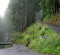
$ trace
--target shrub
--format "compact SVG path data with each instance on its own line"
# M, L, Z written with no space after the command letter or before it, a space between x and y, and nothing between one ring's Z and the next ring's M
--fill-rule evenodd
M16 43L19 38L19 40L22 39L24 37L22 33L18 32L12 32L14 33L10 33L9 40L10 41L15 43L15 41Z
M31 25L32 25L27 28L27 30L24 32L23 33L17 33L17 34L13 35L14 37L18 37L16 38L17 43L22 44L32 49L36 50L37 51L42 53L48 53L48 54L60 54L60 35L57 34L54 30L49 27L47 25L43 26L43 25L41 25L39 22L36 23ZM43 38L40 37L43 36ZM46 36L44 37L44 36ZM46 38L45 38L46 37Z

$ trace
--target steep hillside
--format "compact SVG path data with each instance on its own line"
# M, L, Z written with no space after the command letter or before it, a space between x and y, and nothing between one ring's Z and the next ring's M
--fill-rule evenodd
M22 33L18 32L11 33L10 37L10 41L14 42L15 43L21 44L27 46L32 49L37 51L41 53L55 54L60 54L60 35L59 35L52 29L46 25L45 26L41 25L38 21L38 23L35 23L30 26L26 28L26 31Z
M60 27L60 13L56 13L55 15L50 15L50 17L48 17L49 15L46 16L43 21L49 24L54 25L57 27Z

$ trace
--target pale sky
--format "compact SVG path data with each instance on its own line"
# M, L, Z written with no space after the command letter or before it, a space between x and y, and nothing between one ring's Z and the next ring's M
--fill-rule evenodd
M3 17L7 7L8 7L9 1L11 0L0 0L0 16Z

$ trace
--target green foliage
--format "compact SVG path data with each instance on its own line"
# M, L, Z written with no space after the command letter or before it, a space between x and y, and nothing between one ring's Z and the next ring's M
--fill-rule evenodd
M49 14L45 17L44 17L43 21L46 22L48 21L46 20L48 20L53 16Z
M55 25L55 26L60 27L60 13L58 13L54 15L47 15L43 20L44 22Z
M42 21L48 14L51 15L52 13L52 8L53 8L52 4L52 0L37 0L39 1L36 0L34 4L33 2L34 6L34 10L35 14L38 14L36 15L38 20L40 18ZM33 1L34 1L35 0L33 0Z
M59 0L59 2L60 4L60 0Z
M23 38L25 36L21 33L19 32L12 32L14 33L10 33L9 40L10 41L14 43L17 42ZM18 39L18 40L17 41L17 39ZM21 42L20 41L20 43L21 43Z
M57 34L54 30L51 29L50 27L47 26L47 25L44 26L42 25L38 22L37 23L33 24L31 26L27 27L27 30L23 33L18 34L17 36L15 35L18 38L16 39L17 43L23 44L23 45L28 46L29 48L33 49L39 52L41 52L41 53L48 53L48 54L60 54L60 35ZM45 36L46 38L43 38L41 36ZM22 38L20 38L22 36ZM20 35L22 35L20 36ZM19 36L19 37L18 36Z
M50 0L43 0L42 3L42 4L43 16L44 17L47 15L52 13L52 1Z
M39 4L41 1L42 0L32 0L33 5L33 9L34 13L39 12L39 11L41 8Z
M52 13L52 3L51 0L32 0L30 1L32 5L31 6L32 9L33 9L33 14L30 16L29 14L31 13L28 14L28 17L31 17L30 19L28 18L28 21L27 18L24 17L24 21L22 21L23 18L21 18L21 13L22 11L21 11L22 4L20 0L11 0L5 14L6 14L5 17L8 21L7 23L9 23L12 26L13 29L15 29L16 31L19 31L22 28L22 25L24 25L25 19L27 24L29 25L28 22L31 23L31 21L33 21L35 17L35 15L36 13L39 13L39 16L41 16L42 18L46 17L47 15ZM42 10L42 15L40 15L40 12ZM31 18L34 17L33 19L31 19ZM30 21L30 20L32 20ZM28 8L29 8L29 7ZM24 8L23 8L24 9ZM33 15L34 15L34 16ZM32 17L31 16L32 16ZM38 18L37 18L38 19ZM30 22L29 21L30 21ZM23 23L22 23L23 22Z
M60 41L59 40L60 40L60 36L57 34L55 33L55 31L52 31L52 29L47 26L43 26L41 24L37 23L38 25L35 27L38 28L38 30L34 28L35 26L33 25L33 29L31 25L30 28L28 30L30 29L30 30L34 31L34 32L30 33L30 31L29 31L29 35L32 35L33 33L34 39L32 39L29 45L29 47L35 50L43 53L50 53L50 54L53 53L53 54L60 54L59 50L57 51L57 48L58 48ZM43 38L42 40L41 36L46 36L47 38L46 39ZM39 29L39 25L41 27L42 26L42 28ZM37 32L34 34L34 32ZM32 29L30 29L31 27ZM31 36L30 37L31 38Z

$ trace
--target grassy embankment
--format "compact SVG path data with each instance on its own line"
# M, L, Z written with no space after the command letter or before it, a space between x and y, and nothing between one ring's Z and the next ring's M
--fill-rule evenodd
M27 46L32 49L37 51L38 52L42 53L55 54L60 54L60 35L57 34L54 30L49 27L47 26L49 25L42 26L44 25L42 25L38 22L36 23L35 23L30 26L26 28L25 32L22 33L18 32L11 33L10 37L11 35L10 41L20 44ZM44 38L41 37L44 36Z
M56 13L55 15L47 15L44 19L43 21L50 24L60 27L60 13Z

